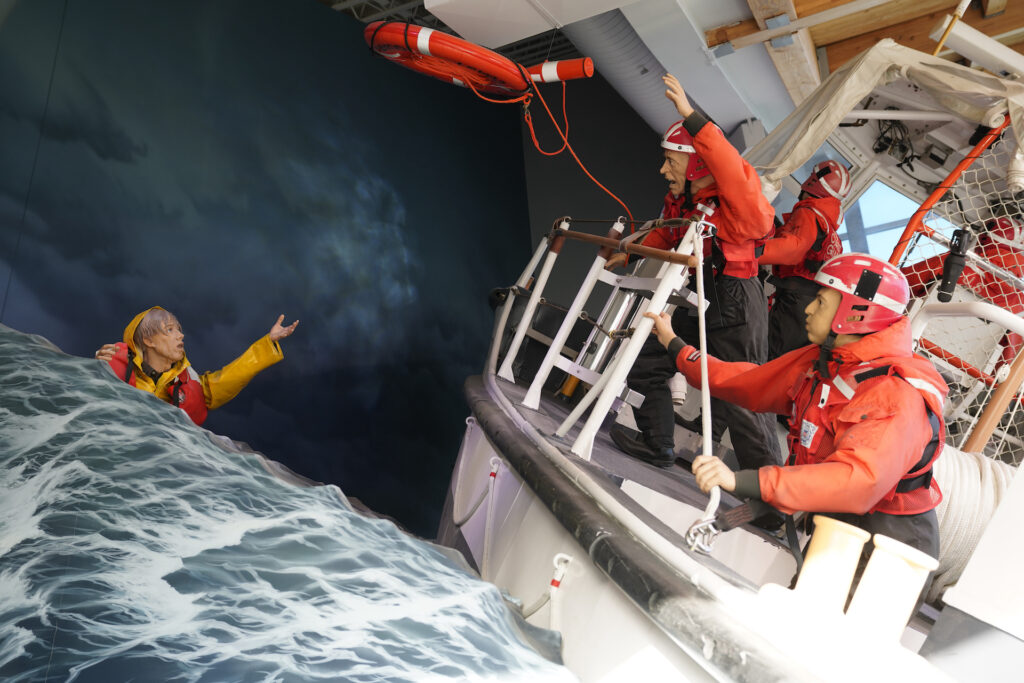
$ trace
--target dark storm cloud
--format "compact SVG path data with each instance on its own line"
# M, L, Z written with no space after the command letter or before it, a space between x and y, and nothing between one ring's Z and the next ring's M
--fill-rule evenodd
M88 355L100 344L117 340L134 313L157 304L173 310L183 322L189 358L199 371L218 369L268 330L279 313L303 322L283 344L286 360L258 376L239 397L211 414L207 427L243 440L315 479L339 484L385 512L400 510L425 519L439 508L466 414L461 381L480 368L491 323L487 289L513 281L526 256L512 231L526 229L516 113L473 102L472 94L411 74L369 55L361 39L362 25L315 3L186 0L170 5L99 0L69 4L45 136L34 158L61 2L19 4L0 37L0 106L0 183L0 259L14 262L15 274L3 323L49 337L67 352ZM8 31L20 11L51 13L39 34Z
M279 311L306 319L300 335L290 342L313 368L345 362L376 363L407 341L401 310L416 304L422 267L406 236L407 218L401 195L362 161L370 146L337 130L344 117L336 111L330 118L305 104L312 94L288 81L289 97L266 99L265 73L236 56L234 63L245 67L222 77L231 83L230 95L197 109L195 85L185 77L199 69L189 59L213 60L225 67L224 57L176 53L177 70L161 74L158 82L117 87L122 74L97 60L107 54L77 50L74 67L60 63L25 221L17 267L20 280L51 313L88 328L96 312L122 307L121 320L154 303L177 309L191 335L189 343L234 353L255 336L264 333ZM0 96L15 121L29 118L29 109ZM77 306L68 308L67 275L75 273ZM107 97L83 73L102 74ZM249 295L269 299L267 308L257 313ZM31 81L30 65L11 82ZM108 339L119 336L119 328L107 332ZM216 49L232 53L223 41ZM316 333L317 344L302 335Z
M51 101L44 131L46 138L61 142L82 143L89 147L99 159L131 163L146 154L146 146L132 139L131 135L120 125L110 107L96 87L76 69L70 69L63 75L69 82L63 83L58 96Z
M52 88L44 132L45 138L67 143L80 143L86 146L100 159L130 163L146 153L145 145L135 141L119 122L101 92L76 67L66 67L60 71L60 81ZM0 102L0 112L14 121L29 122L37 131L43 110L38 106L42 88L38 77L40 73L39 64L26 64L22 57L11 54L8 50L0 50L0 82L4 83L4 95Z

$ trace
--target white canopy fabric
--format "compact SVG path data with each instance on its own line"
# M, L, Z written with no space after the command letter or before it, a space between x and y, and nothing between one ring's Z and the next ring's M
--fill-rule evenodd
M782 179L791 174L813 155L849 113L875 88L906 78L930 95L935 109L947 111L967 120L990 127L998 126L1009 111L1014 136L1020 149L1024 149L1024 84L1004 79L902 46L890 39L884 39L833 73L763 140L745 155L761 176L766 195L773 197L781 187Z

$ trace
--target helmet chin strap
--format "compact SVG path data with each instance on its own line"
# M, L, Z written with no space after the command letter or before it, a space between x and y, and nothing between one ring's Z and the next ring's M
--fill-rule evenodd
M692 184L691 180L687 177L684 181L684 207L688 209L693 208L693 201Z
M819 356L815 364L815 369L822 378L826 380L831 379L831 375L828 365L833 357L832 353L837 336L835 331L830 330L829 334L820 346L820 351Z

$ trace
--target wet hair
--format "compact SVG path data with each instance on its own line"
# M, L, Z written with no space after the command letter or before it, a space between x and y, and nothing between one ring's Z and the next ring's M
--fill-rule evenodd
M143 339L150 337L163 332L165 326L168 321L172 321L180 326L180 324L175 316L171 313L163 309L154 309L147 313L137 327L133 335L133 343L137 352L142 353L144 349L143 343Z

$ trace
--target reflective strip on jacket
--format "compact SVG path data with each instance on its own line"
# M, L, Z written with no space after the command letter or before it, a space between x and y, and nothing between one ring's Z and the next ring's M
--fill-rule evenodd
M947 386L926 358L912 354L909 322L905 318L886 329L834 350L830 370L834 376L844 377L841 367L852 368L866 363L873 367L889 365L892 373L863 381L850 396L832 389L821 407L821 379L813 369L821 348L816 345L803 346L761 366L752 363L726 362L708 357L709 379L713 396L755 411L797 416L791 420L791 442L805 445L794 465L763 467L757 471L762 500L789 514L797 511L866 513L917 514L934 508L943 498L934 478L928 486L904 493L895 491L901 480L916 467L933 435L928 408L940 419ZM700 386L699 355L692 346L683 346L675 361L692 385ZM817 377L820 387L810 388Z

